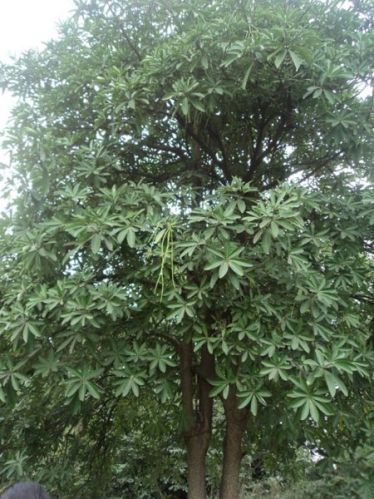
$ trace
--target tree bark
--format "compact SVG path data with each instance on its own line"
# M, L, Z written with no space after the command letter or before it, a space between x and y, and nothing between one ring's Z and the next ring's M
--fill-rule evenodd
M187 467L188 499L206 499L206 466L205 462L211 434L212 422L212 414L213 402L209 395L210 386L207 380L214 373L214 358L205 348L202 350L201 361L198 370L199 374L195 377L193 366L193 355L192 342L182 343L180 348L182 403L185 423L184 436L187 452Z
M194 435L190 436L185 436L187 451L187 469L188 499L206 499L206 453L208 448L206 438L200 435Z
M224 453L222 475L220 489L220 499L238 499L240 490L240 483L239 479L242 456L242 451L241 446L242 440L246 427L248 412L248 408L238 409L238 402L235 388L231 386L228 397L223 402L226 420L226 427L223 448Z

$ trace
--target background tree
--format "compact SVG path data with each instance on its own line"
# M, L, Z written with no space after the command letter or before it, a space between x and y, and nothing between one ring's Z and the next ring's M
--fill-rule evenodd
M372 80L373 39L368 4L311 1L241 2L124 2L78 0L75 16L62 27L61 37L40 53L31 52L2 70L2 86L20 98L5 142L11 151L17 195L10 215L2 221L1 324L1 399L13 410L27 391L43 392L63 408L62 428L88 407L118 406L122 397L136 396L152 389L162 402L173 401L180 404L186 448L189 498L206 497L206 460L212 429L214 399L222 399L225 422L220 498L238 497L243 435L247 429L255 442L271 435L275 448L290 431L295 442L314 441L350 393L357 393L358 378L370 376L372 308L373 193L367 182L372 174L371 99L359 95Z

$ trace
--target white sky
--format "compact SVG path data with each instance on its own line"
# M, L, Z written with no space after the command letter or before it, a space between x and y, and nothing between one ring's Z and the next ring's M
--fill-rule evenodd
M74 7L74 0L0 0L0 61L4 62L8 62L11 56L18 55L29 49L42 47L45 42L57 36L57 25L59 21L68 17ZM9 95L4 95L0 94L0 133L3 129L9 116L9 112L12 106L12 100ZM5 156L0 148L0 162L8 162ZM0 186L0 211L2 206L1 199L1 183Z

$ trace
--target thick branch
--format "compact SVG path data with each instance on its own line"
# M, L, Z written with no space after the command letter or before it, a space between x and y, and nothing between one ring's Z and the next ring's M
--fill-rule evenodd
M216 164L222 167L222 161L218 160L214 152L209 147L201 137L194 129L192 125L184 120L181 116L177 115L176 116L179 124L184 127L185 130L190 137L197 142L204 152L210 157L214 164Z
M182 402L183 412L186 419L187 427L188 430L194 420L193 399L193 385L192 362L193 354L192 343L193 342L190 341L181 343L179 351L180 355L180 366L181 382Z

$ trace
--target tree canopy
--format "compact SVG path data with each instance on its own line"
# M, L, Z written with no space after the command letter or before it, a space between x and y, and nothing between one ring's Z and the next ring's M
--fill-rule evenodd
M78 0L74 16L61 26L60 39L49 42L43 51L27 53L11 65L1 66L1 87L19 97L4 143L11 153L13 177L9 215L1 219L0 336L0 397L5 415L18 415L24 432L29 418L23 418L23 397L41 416L33 423L42 456L51 440L43 440L43 425L54 420L42 414L40 405L57 411L60 431L52 450L58 452L69 428L79 431L80 421L111 427L117 410L115 435L119 436L126 400L139 397L152 414L154 396L169 409L176 433L181 429L187 450L188 498L206 498L206 458L221 402L225 427L220 494L221 499L238 498L240 462L246 434L257 448L297 449L296 443L309 442L334 456L322 434L343 428L354 412L351 400L358 400L365 414L356 445L361 445L373 409L369 393L373 362L373 240L372 99L363 95L372 82L373 36L370 3L308 0L244 1L152 1ZM6 431L1 434L7 471L22 460L22 450L11 443ZM17 450L18 462L8 457Z

